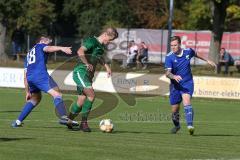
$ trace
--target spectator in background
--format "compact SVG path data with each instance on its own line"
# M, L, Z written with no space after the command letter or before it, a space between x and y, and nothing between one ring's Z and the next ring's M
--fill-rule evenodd
M140 64L141 62L142 68L142 69L146 69L147 68L148 54L148 48L145 43L146 42L141 42L139 52L137 59Z
M136 60L138 53L138 47L134 41L132 41L134 40L130 41L129 45L128 48L129 46L129 51L127 57L127 65L126 63L127 67L131 67L136 61Z
M220 53L219 62L217 66L217 73L219 74L221 71L221 67L224 66L224 74L228 74L228 70L229 66L235 65L234 64L234 60L230 54L231 53L226 52L225 48L221 48Z
M16 60L17 58L17 54L21 53L23 44L24 42L24 33L21 28L20 26L16 26L18 27L13 31L11 39L12 41L12 48L13 56L13 60Z

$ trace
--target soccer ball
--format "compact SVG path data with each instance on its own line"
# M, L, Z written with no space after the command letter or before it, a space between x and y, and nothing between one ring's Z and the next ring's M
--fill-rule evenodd
M111 119L104 119L100 121L99 126L99 127L101 131L109 133L113 131L114 127L114 125Z

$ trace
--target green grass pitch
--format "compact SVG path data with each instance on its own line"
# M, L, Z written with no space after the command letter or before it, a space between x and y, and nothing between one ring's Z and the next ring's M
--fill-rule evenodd
M105 114L99 117L90 120L90 125L93 131L90 133L84 133L80 131L69 131L65 127L58 124L53 105L52 98L44 93L41 104L24 120L24 127L14 129L10 127L11 122L16 119L22 108L25 95L23 90L19 89L12 89L0 88L0 160L7 160L78 160L82 159L101 160L131 160L136 159L141 160L161 159L165 160L170 159L240 159L240 101L204 99L194 98L192 101L195 113L195 136L190 136L187 131L183 113L181 109L181 121L182 127L179 133L175 135L169 133L172 126L170 115L170 108L168 102L168 98L158 96L137 98L136 105L131 107L122 99L117 95L112 95L118 98L117 107ZM110 118L114 121L115 129L113 133L102 133L98 128L99 121L104 118ZM101 99L97 98L93 106L96 107L103 103ZM64 99L77 99L72 95L64 95ZM111 97L105 99L111 104ZM97 97L101 96L102 93L97 93Z

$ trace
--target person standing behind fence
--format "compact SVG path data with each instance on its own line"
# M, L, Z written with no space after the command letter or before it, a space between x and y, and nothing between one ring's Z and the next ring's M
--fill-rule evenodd
M219 62L217 66L217 72L219 75L221 71L221 67L224 66L225 70L224 68L224 74L228 74L228 70L229 66L230 66L234 65L234 60L230 54L231 53L226 52L225 48L221 48L220 53Z
M148 56L148 48L145 43L146 42L141 42L138 56L137 58L138 62L140 62L143 68L141 69L146 69L147 68Z
M13 60L16 60L17 58L17 54L21 53L22 51L22 49L24 41L24 33L20 26L16 26L18 27L13 31L11 39L12 41L12 48Z

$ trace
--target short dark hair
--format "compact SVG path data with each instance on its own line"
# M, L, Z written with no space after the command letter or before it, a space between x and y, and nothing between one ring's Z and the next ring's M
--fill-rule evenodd
M46 39L52 40L52 38L50 36L46 35L42 35L38 37L36 43L38 43L42 40L48 40Z
M181 44L181 40L180 36L175 36L171 37L171 41L170 39L171 42L177 40L179 44Z

